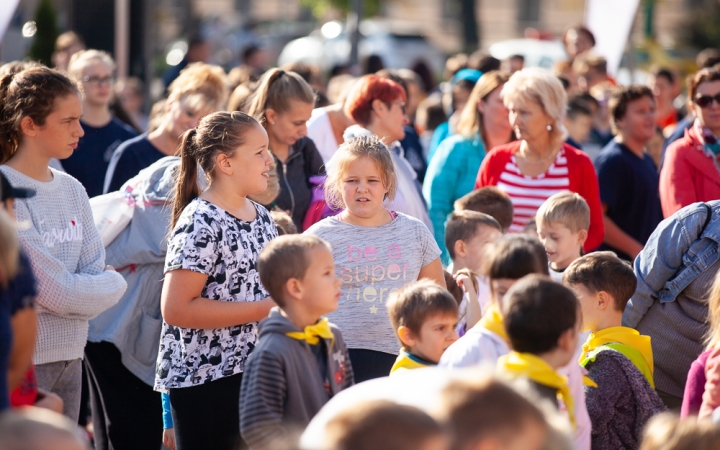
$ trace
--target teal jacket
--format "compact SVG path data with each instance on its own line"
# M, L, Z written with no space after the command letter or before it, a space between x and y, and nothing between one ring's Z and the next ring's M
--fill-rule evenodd
M483 142L478 133L471 138L455 135L447 138L441 143L429 164L424 182L423 193L428 207L430 218L434 228L434 235L438 245L443 252L441 258L445 266L451 261L445 245L445 223L449 215L453 210L455 201L473 190L479 169L486 153Z

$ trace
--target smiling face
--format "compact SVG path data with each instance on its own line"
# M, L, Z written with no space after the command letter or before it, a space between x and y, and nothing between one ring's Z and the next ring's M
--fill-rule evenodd
M412 354L431 362L438 363L442 355L447 348L459 338L456 331L457 321L457 317L455 314L437 313L427 318L422 325L417 336L413 332L408 333L407 342L404 342L408 351Z
M268 139L267 134L261 126L254 125L249 128L245 134L245 141L243 145L237 148L232 156L228 158L224 155L218 154L218 164L222 164L222 158L227 158L232 168L232 177L234 182L238 188L238 192L242 192L245 195L253 195L264 191L267 187L269 176L269 171L273 160L271 155L268 150Z
M519 139L529 141L533 141L548 135L547 125L554 125L552 118L546 113L541 105L534 101L527 101L519 98L505 102L509 111L509 120L511 125Z
M36 143L36 147L42 149L47 157L51 158L64 159L70 157L76 148L79 140L85 134L79 121L82 114L82 105L79 95L71 94L66 96L56 98L53 111L46 118L44 124L40 126L33 124L32 131L26 129L24 132ZM28 116L22 122L33 121Z
M378 164L370 158L362 157L350 163L341 181L342 185L342 198L348 213L362 219L371 219L385 213L384 200L386 195L389 191L385 184Z
M341 294L341 280L336 276L334 259L331 251L326 246L316 246L308 251L308 258L311 262L306 271L305 275L301 281L303 295L302 296L303 308L310 313L318 317L327 314L336 310Z
M581 256L582 246L587 236L587 232L583 230L572 232L567 226L557 223L548 223L537 221L537 227L538 237L543 244L547 255L550 266L554 270L563 270L569 266L573 261Z
M306 123L310 118L315 105L298 100L290 100L290 104L288 110L282 113L278 113L271 109L266 112L267 122L266 126L272 141L284 146L288 146L292 145L307 134L307 128Z
M616 121L617 128L623 137L629 137L637 141L645 143L651 139L655 133L657 113L654 99L644 96L640 98L629 102L624 117Z

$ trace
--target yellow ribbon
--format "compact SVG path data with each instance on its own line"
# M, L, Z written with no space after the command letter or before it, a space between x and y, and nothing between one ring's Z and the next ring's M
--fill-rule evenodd
M494 302L487 310L476 326L482 327L498 335L509 345L509 339L507 336L502 315L497 305Z
M654 363L650 336L641 335L637 330L627 327L620 326L616 327L612 327L601 330L596 333L591 333L586 342L582 347L583 353L581 356L580 361L584 359L588 353L603 345L611 343L619 343L635 349L642 355L651 372L654 373Z
M285 334L294 339L304 341L311 345L316 345L320 342L320 338L331 340L331 348L334 343L334 335L329 325L329 320L326 318L322 318L314 325L306 326L302 332L289 332Z
M498 361L498 368L512 377L525 377L539 384L553 388L558 391L558 395L562 400L566 406L571 423L575 426L574 407L574 403L567 380L566 378L558 374L546 361L535 355L528 353L520 353L512 351L507 355L501 356Z

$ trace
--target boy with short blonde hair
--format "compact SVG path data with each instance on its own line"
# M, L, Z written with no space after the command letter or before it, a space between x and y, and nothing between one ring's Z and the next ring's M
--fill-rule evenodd
M258 266L260 279L274 301L278 304L260 324L258 343L245 365L240 397L240 424L242 437L252 449L272 448L275 442L286 437L293 427L304 428L331 397L352 384L354 379L348 352L339 329L322 317L336 309L340 296L340 281L335 274L335 265L329 243L314 235L284 235L272 240L259 255Z
M410 284L392 294L386 305L392 326L402 346L397 359L391 370L391 375L404 370L413 369L436 365L445 350L458 339L456 330L458 309L456 301L448 291L429 280L425 279Z
M590 212L588 204L579 194L568 191L564 191L551 196L539 208L535 218L538 236L545 248L548 257L550 277L555 281L562 282L562 276L564 271L571 263L582 255L583 245L587 237L590 224Z

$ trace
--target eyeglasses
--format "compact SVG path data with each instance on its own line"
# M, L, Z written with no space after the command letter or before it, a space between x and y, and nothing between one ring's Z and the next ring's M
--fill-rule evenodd
M720 105L720 92L714 96L706 95L702 95L698 96L694 99L694 103L703 108L709 107L713 101Z
M390 103L393 104L397 104L401 109L403 114L406 114L406 103L402 101L395 101Z
M83 82L96 85L98 86L102 84L112 85L114 82L114 78L111 76L102 77L92 76L86 76L82 78Z

